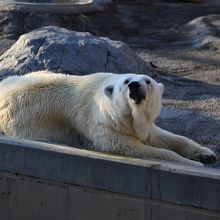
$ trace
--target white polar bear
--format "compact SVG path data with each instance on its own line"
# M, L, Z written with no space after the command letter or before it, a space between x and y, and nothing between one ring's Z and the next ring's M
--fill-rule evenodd
M17 76L9 77L0 83L0 132L7 135L36 140L58 142L73 146L80 146L86 148L143 158L150 158L174 161L198 165L203 165L192 160L204 162L214 162L216 157L213 151L207 148L203 147L183 136L175 135L156 126L154 122L160 112L161 106L161 98L164 88L162 84L145 75L127 74L122 75L107 73L99 73L86 76L71 76L67 75L50 73L46 71L27 74L23 76Z

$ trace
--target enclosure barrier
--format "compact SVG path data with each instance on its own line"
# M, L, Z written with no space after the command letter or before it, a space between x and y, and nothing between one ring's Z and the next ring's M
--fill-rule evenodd
M80 220L112 220L116 219L131 220L191 220L195 219L204 220L212 220L220 219L220 172L216 169L201 167L195 167L153 160L144 160L100 153L64 146L47 143L24 140L0 136L0 220L47 220L51 219L56 220L65 220L69 219Z

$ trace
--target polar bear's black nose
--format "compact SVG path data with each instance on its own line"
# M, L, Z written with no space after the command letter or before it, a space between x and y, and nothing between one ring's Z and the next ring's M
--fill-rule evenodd
M142 87L141 89L141 84L137 81L133 81L128 84L129 92L129 97L134 100L136 104L140 104L142 101L143 100L146 98L146 93L144 89Z
M128 84L129 89L134 90L135 90L141 87L140 83L136 81L133 81Z

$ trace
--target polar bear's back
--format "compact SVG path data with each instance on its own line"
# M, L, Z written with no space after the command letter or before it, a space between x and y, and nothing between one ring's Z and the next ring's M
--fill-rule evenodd
M4 133L8 135L26 137L33 139L46 137L53 138L60 138L71 133L70 127L70 118L76 119L82 123L75 121L71 123L78 126L86 123L84 115L91 115L92 108L95 108L94 95L97 91L101 91L100 87L105 80L114 75L104 73L94 74L86 76L73 76L62 74L51 73L46 71L32 73L22 76L12 76L0 82L0 133Z
M46 71L38 71L40 72L35 72L27 74L23 76L11 76L5 79L1 82L0 83L0 94L11 93L34 88L39 87L48 85L48 86L52 85L71 84L80 87L80 86L89 87L94 86L98 87L102 81L112 76L114 74L106 73L100 73L83 76L72 76L63 74L59 74ZM87 89L85 88L84 92Z
M11 93L25 89L38 85L42 84L46 84L46 78L48 81L55 76L49 77L50 74L46 73L45 72L46 76L42 74L44 74L44 72L35 72L37 73L32 73L22 76L11 76L5 79L1 82L0 83L0 90L2 95L6 93ZM43 76L45 77L42 77Z
M63 81L63 83L66 77L67 79L67 76L60 74L56 74L44 71L40 71L42 72L36 72L30 73L26 75L22 76L11 76L5 79L1 82L0 83L0 88L1 94L10 92L14 92L22 90L26 90L26 89L35 87L39 85L40 86L48 84L55 83Z
M112 78L111 77L116 74L106 73L99 73L83 76L75 76L67 75L59 73L54 73L46 71L38 71L40 72L35 72L31 73L21 76L11 76L5 79L0 82L0 91L2 92L9 89L18 90L35 86L40 85L51 84L55 84L66 83L71 82L76 85L99 85L106 79Z

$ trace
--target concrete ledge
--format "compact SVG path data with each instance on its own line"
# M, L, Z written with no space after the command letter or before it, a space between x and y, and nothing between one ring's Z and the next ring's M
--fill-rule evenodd
M82 14L98 12L103 11L108 7L113 4L111 0L83 0L77 1L73 3L32 3L20 2L16 2L10 1L12 2L7 2L0 0L0 11L7 11L28 12L48 13L65 14Z
M47 143L24 140L0 136L0 170L6 172L13 173L45 180L58 182L111 192L142 199L153 200L208 210L215 213L220 213L220 173L217 169L198 167L185 166L161 161L145 160L123 157L100 153Z

